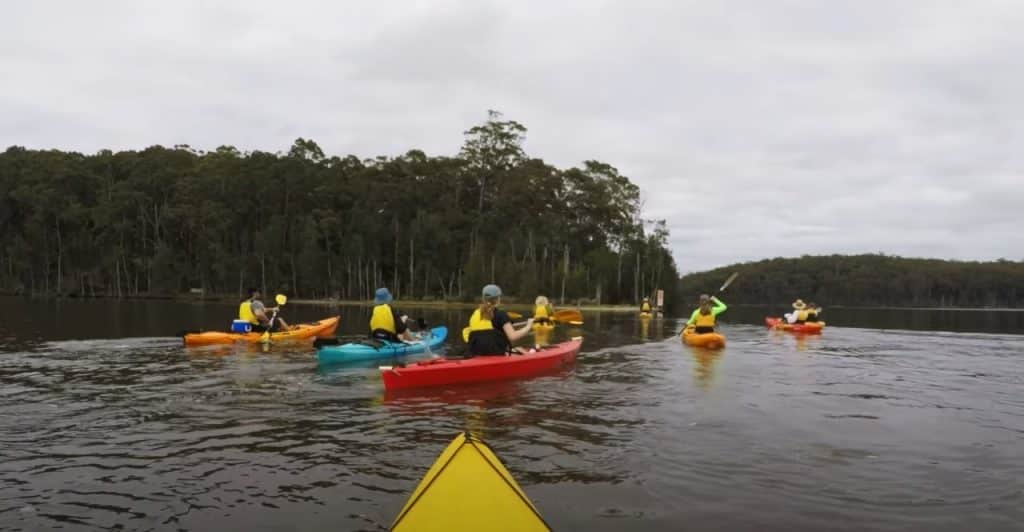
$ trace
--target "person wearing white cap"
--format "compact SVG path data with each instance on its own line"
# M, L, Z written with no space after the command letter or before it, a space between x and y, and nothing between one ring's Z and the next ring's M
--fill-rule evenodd
M525 326L519 329L515 329L507 313L499 308L502 293L499 286L492 284L483 287L481 304L470 317L469 324L463 331L463 338L469 347L469 352L473 355L503 355L512 354L513 350L512 343L528 335L534 320L531 318L527 320Z
M784 315L788 323L793 324L804 324L807 320L808 313L806 309L806 305L801 299L797 299L792 305L795 311Z

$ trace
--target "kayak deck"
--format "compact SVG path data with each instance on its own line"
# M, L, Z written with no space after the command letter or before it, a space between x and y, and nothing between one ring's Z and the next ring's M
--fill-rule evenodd
M456 437L437 458L415 489L391 526L391 530L420 532L469 530L478 531L547 531L551 530L527 496L489 446L474 436L463 433Z
M694 329L687 327L682 334L682 340L687 345L697 347L702 347L710 349L720 349L725 347L726 340L725 336L717 332L697 334Z
M349 362L375 360L390 358L423 352L440 348L446 339L448 331L447 327L439 326L431 329L424 338L412 343L380 342L379 345L370 345L366 343L349 343L342 345L330 345L319 347L317 351L317 358L320 365L335 364L341 364Z
M571 341L544 347L539 350L525 354L481 356L465 359L442 359L420 362L403 366L380 366L380 370L385 389L390 390L436 386L527 377L531 375L562 367L575 361L583 340L578 338Z
M780 318L766 317L765 322L766 326L772 329L785 331L794 333L813 334L820 334L825 326L825 322L815 322L799 324L791 324Z
M323 319L315 322L301 323L286 331L274 332L269 335L270 343L304 340L319 337L333 335L338 325L339 317L335 316ZM263 333L254 332L244 333L235 333L215 331L205 331L207 332L187 333L183 334L183 341L185 346L195 346L246 343L254 344L262 341Z

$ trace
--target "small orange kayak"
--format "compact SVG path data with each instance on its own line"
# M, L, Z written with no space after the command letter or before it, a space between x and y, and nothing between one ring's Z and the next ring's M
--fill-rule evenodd
M687 327L682 334L682 340L686 345L711 349L720 349L724 347L726 342L725 336L716 332L697 334L693 328Z
M268 338L271 343L295 341L310 339L317 337L328 337L334 335L338 325L339 317L335 316L314 322L295 325L289 330L271 333ZM261 342L263 334L257 332L239 333L212 331L189 333L183 334L184 346L196 346L241 343L248 343L253 344Z
M782 330L794 333L813 334L820 334L825 326L825 322L806 322L802 324L791 324L780 318L765 317L765 322L767 327L777 330Z

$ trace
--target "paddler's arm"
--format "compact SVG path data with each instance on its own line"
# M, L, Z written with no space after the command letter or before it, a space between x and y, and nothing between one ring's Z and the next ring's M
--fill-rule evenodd
M530 331L534 321L533 318L529 318L523 327L517 330L514 327L511 322L507 322L504 324L502 329L510 342L514 342L526 336Z
M711 300L716 304L712 309L712 315L716 316L721 313L728 309L727 308L726 304L713 295Z
M699 308L694 310L688 322L687 321L687 326L694 326L698 317L700 309Z

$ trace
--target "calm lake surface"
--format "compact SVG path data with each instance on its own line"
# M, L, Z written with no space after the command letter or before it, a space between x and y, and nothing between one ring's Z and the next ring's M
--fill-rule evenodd
M559 530L808 530L1024 530L1024 335L1024 313L826 309L827 328L822 336L798 337L759 326L768 309L735 306L722 316L729 346L717 353L686 347L675 337L682 320L672 317L641 321L631 314L587 313L584 327L557 328L547 342L582 334L585 344L576 365L560 375L397 396L386 395L374 368L319 369L310 346L185 349L176 335L181 329L223 329L237 309L234 305L147 301L36 301L0 297L0 530L383 530L436 456L459 431L472 430L490 443L552 526ZM285 316L291 322L342 315L341 334L363 333L370 308L288 305ZM427 322L462 328L469 311L424 310Z

